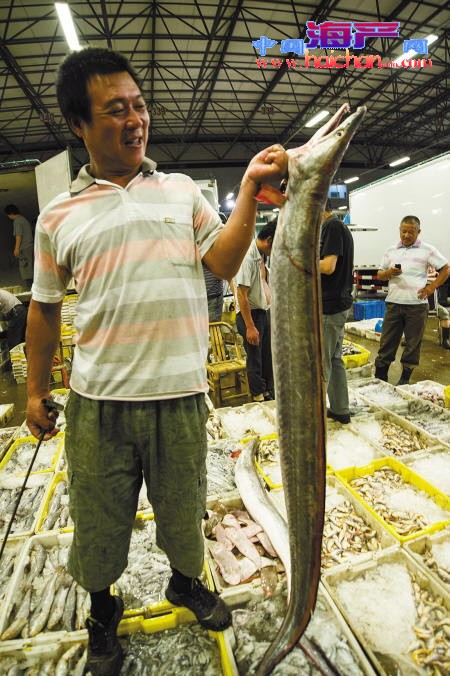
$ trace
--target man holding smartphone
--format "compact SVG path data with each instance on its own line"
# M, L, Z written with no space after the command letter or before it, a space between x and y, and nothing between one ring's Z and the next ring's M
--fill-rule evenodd
M420 222L416 216L409 215L403 218L400 225L400 241L386 250L377 277L382 280L389 280L388 294L386 300L386 313L384 317L379 351L375 363L375 377L387 382L389 366L394 361L403 333L406 343L401 357L402 373L397 385L408 384L414 367L419 364L420 350L428 314L428 305L427 298L448 278L450 271L447 260L435 247L419 240ZM427 284L427 273L429 264L436 268L438 274L433 282Z

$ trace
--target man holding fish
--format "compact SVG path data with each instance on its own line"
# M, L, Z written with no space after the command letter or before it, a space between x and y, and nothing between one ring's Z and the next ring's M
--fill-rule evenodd
M223 601L204 587L199 579L203 562L202 518L206 508L206 371L208 316L202 261L215 276L228 280L236 273L253 238L257 205L254 198L262 181L278 180L287 174L287 154L279 144L257 153L246 169L234 210L225 226L189 176L158 172L155 162L145 157L150 120L137 77L124 56L108 50L89 48L69 55L60 68L57 84L58 102L71 131L83 142L90 157L67 192L56 197L41 213L36 228L36 267L27 327L28 385L27 425L35 436L46 430L45 439L56 434L55 413L46 411L41 400L50 396L49 377L53 355L59 342L61 305L69 279L74 278L78 297L76 324L77 338L67 409L66 450L70 490L70 512L76 526L68 565L70 573L91 595L91 615L87 621L89 640L87 668L94 674L118 674L124 657L115 633L123 613L123 602L108 591L125 568L140 487L144 478L157 525L157 542L169 558L173 574L165 594L172 603L189 607L204 627L215 630L225 629L232 619Z

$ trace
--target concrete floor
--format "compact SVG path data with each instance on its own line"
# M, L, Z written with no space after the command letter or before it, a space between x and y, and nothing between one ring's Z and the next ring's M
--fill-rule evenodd
M421 360L420 365L414 370L411 383L421 380L432 380L446 385L450 384L450 350L446 350L438 345L437 322L436 318L430 316L422 345ZM20 425L25 419L26 399L26 384L17 384L13 379L12 371L9 369L0 373L0 403L15 403L14 416L7 426ZM347 337L354 342L360 344L371 352L371 362L376 358L379 342L365 339L349 334ZM397 356L397 360L391 367L389 374L389 381L394 384L398 381L401 371L400 361L401 347ZM61 387L61 384L53 386L57 388Z

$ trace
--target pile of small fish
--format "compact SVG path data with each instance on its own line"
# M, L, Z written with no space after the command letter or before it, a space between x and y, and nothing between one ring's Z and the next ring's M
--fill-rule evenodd
M36 449L37 439L36 442L27 441L18 445L6 463L2 470L2 474L13 474L26 473ZM33 465L33 472L38 471L53 469L55 461L55 456L61 444L61 437L54 437L42 443Z
M424 381L410 385L404 386L406 391L414 395L432 403L443 408L445 404L445 399L443 390L443 386L438 383L435 383Z
M59 530L68 527L73 527L73 522L69 514L69 508L68 485L66 479L61 479L56 485L52 495L46 517L41 526L39 531L44 531Z
M203 629L197 624L190 624L156 633L146 634L140 633L132 634L126 639L120 639L126 653L120 676L172 676L178 674L185 676L218 676L222 674L220 653L217 642Z
M450 539L447 540L440 543L434 543L428 542L420 554L425 565L441 579L446 585L450 585Z
M325 510L325 519L322 544L322 557L321 561L322 569L328 568L340 563L349 558L365 552L373 552L381 549L381 543L377 531L371 527L363 517L358 514L350 501L343 496L339 499L333 498L333 505L329 508L328 499L329 491L327 491L327 502Z
M207 433L213 440L217 440L227 436L223 430L221 420L215 409L211 409L208 419L206 423L206 429Z
M12 427L8 428L0 429L0 461L9 446L11 441L15 434L18 428L16 427Z
M244 608L232 610L233 624L236 640L235 657L240 674L254 674L257 666L280 625L285 612L286 604L286 595L280 593L271 598L258 601L252 601ZM312 645L314 650L326 655L327 659L334 667L336 673L352 676L359 676L364 673L342 630L342 625L331 610L324 597L319 594L312 620L306 631L306 640L301 638L301 644L307 646ZM303 674L301 676L324 674L308 658L306 652L299 645L274 668L273 674L280 676Z
M349 388L349 409L351 416L355 416L360 415L371 413L373 409L372 406L361 397L353 390Z
M342 346L342 355L345 356L353 355L357 354L361 354L361 352L354 344L350 342L351 343L344 342Z
M444 599L418 583L413 577L412 584L417 611L417 620L413 628L417 639L414 644L410 646L408 651L415 663L431 676L448 673L450 666L450 653L449 608L445 606Z
M408 415L406 415L406 419L410 421L427 432L445 441L450 440L450 413L445 409L428 404L424 404L409 411Z
M236 449L236 443L225 438L224 440L208 443L208 451L206 460L207 472L207 496L219 496L227 492L236 490L236 485L234 480L235 462L231 455Z
M273 595L278 582L278 574L283 568L269 539L263 529L251 519L247 511L240 509L228 508L221 503L216 503L208 513L208 518L205 522L204 532L207 539L207 547L224 581L229 585L236 585L251 580L255 574L259 575L263 592L267 595Z
M29 477L26 488L23 494L15 517L12 526L11 533L12 535L23 532L31 531L36 518L37 511L42 500L46 486L51 477L51 474L36 474ZM0 478L0 533L5 532L11 517L23 483L24 477L18 477L10 475L2 475Z
M138 609L155 604L165 599L164 593L172 573L168 559L165 553L156 546L156 526L153 519L137 519L132 534L127 567L119 579L114 584L114 593L122 597L127 608Z
M84 671L87 658L87 651L83 643L78 642L70 645L59 646L52 652L56 653L54 657L44 656L41 651L37 651L29 650L25 652L21 651L7 656L2 655L2 674L7 674L7 676L83 676Z
M444 521L448 519L448 513L437 506L426 493L405 482L399 473L387 467L383 467L372 474L350 480L350 486L360 494L386 522L393 526L399 535L404 536L420 531L435 521ZM419 511L415 511L420 502Z
M257 452L257 459L259 463L272 463L279 462L279 447L277 438L273 438L271 439L260 439Z
M23 543L21 542L17 542L9 541L7 545L0 564L0 602L2 601L6 593L7 588L13 574L18 556L21 550Z
M419 450L427 448L426 442L421 439L419 433L411 431L391 421L382 421L381 428L382 435L378 442L381 446L394 455L400 457Z
M245 405L239 408L223 410L218 408L217 412L221 420L222 427L228 436L234 439L242 439L246 437L258 435L265 436L272 434L276 432L275 425L266 414L262 406L255 404L250 405Z
M7 621L0 640L10 640L20 636L24 638L33 637L41 632L62 630L71 631L83 628L90 608L90 598L88 593L80 587L65 570L69 546L47 548L39 542L35 542L29 552L23 568L22 576L15 588L8 610Z

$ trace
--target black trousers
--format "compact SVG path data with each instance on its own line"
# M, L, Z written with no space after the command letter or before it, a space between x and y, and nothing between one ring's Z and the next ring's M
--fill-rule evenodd
M269 311L258 309L251 311L252 319L260 335L259 345L255 346L248 343L246 337L246 326L241 314L237 313L236 322L238 331L243 338L245 351L247 356L247 373L250 391L253 397L266 392L273 392L273 378L271 348L270 323L270 315Z
M404 332L406 343L400 360L403 366L413 367L419 364L421 344L426 325L428 313L428 303L424 303L412 305L404 305L396 303L386 303L386 313L384 317L379 351L375 363L376 367L388 367L395 359L397 350Z

